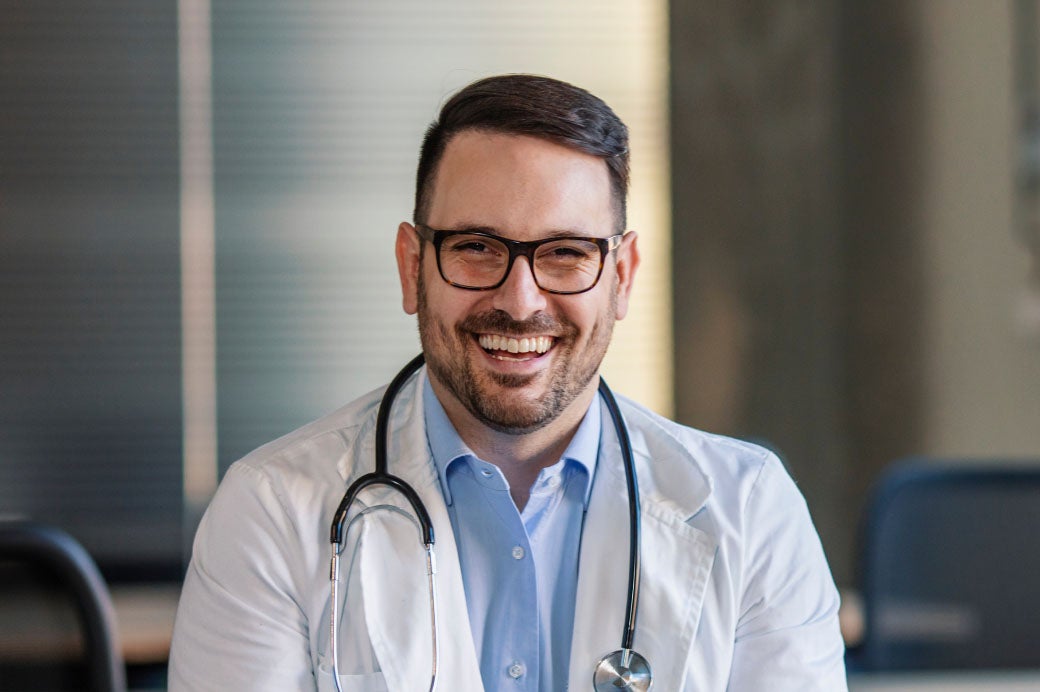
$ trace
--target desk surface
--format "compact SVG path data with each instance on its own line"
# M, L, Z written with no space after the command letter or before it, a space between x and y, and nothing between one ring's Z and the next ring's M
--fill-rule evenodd
M115 585L112 589L112 596L124 659L129 663L150 663L167 660L171 640L175 615L180 593L180 584L127 586Z
M963 672L950 672L854 675L849 676L849 692L1040 692L1040 671L1006 672L987 671L983 672L965 671Z
M0 659L49 660L71 654L77 656L83 645L78 620L70 602L47 600L37 595L29 594L17 601L5 600L0 607ZM116 585L110 589L116 617L117 632L124 659L130 664L145 664L165 661L168 656L180 587L179 583L155 585Z

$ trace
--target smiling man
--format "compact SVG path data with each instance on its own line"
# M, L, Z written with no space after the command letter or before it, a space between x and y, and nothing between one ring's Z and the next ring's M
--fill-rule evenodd
M635 232L623 234L614 207L607 168L600 158L539 138L472 129L454 134L431 181L427 214L420 206L417 226L405 223L398 230L397 249L406 312L419 314L419 327L433 391L461 439L482 459L493 460L505 476L519 511L539 471L557 463L595 396L597 372L609 343L614 321L624 316L638 260ZM540 242L526 258L510 254L510 242Z
M836 592L804 502L776 457L758 447L678 426L624 399L616 411L597 376L616 320L624 318L639 262L638 235L625 229L629 144L625 126L602 100L572 85L539 76L509 75L477 81L450 99L426 134L419 161L413 222L399 225L395 246L405 312L417 315L425 363L389 400L388 471L410 486L428 513L436 541L438 573L431 588L408 501L383 484L360 491L350 511L335 594L329 586L328 529L346 488L374 469L380 390L238 461L228 472L199 529L177 619L170 671L171 690L424 690L503 691L626 690L699 691L845 691ZM629 583L630 507L640 519L639 579ZM630 503L624 445L629 437L640 503ZM631 593L639 596L635 628L629 627ZM622 658L600 664L625 639ZM619 674L604 679L603 665Z

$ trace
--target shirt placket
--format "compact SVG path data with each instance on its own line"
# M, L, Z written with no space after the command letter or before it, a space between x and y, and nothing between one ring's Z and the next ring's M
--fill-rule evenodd
M508 485L500 470L489 464L479 464L480 487L486 501L493 506L495 513L504 520L496 524L498 535L494 542L499 552L495 560L505 579L499 581L518 586L517 592L496 594L498 599L510 599L503 611L507 621L492 623L499 635L494 640L498 644L493 651L484 650L482 654L483 661L494 661L494 667L498 672L495 677L501 683L494 689L489 688L488 692L510 691L523 692L538 692L540 671L539 645L540 639L540 618L539 609L530 605L538 603L538 590L536 570L529 535L508 491Z

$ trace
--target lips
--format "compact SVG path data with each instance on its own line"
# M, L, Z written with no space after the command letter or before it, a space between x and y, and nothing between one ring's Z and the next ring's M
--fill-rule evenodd
M576 331L572 326L545 312L539 312L524 320L514 320L503 310L491 310L468 316L456 327L458 335L464 340L470 340L494 360L502 362L510 361L515 366L524 361L530 365L550 356L558 346L574 339Z

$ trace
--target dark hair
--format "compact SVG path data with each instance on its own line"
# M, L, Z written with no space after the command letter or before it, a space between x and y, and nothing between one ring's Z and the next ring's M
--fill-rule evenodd
M473 130L538 137L603 159L608 167L618 231L624 230L626 223L626 202L629 174L628 129L605 102L583 89L561 81L541 76L513 74L481 79L460 90L442 108L438 118L427 129L421 149L417 173L414 216L415 223L425 223L437 167L451 138L462 131Z

